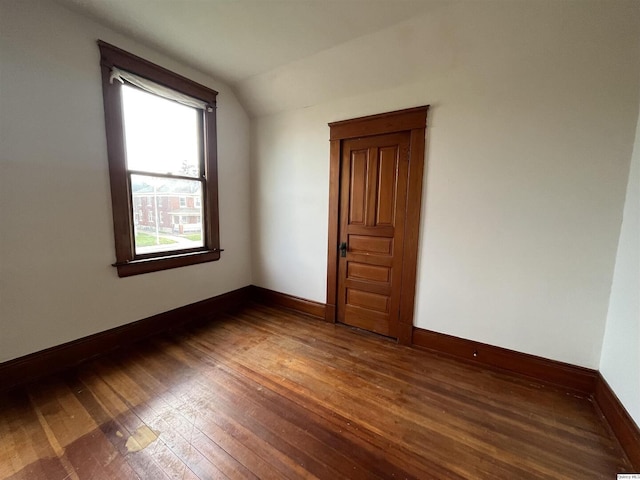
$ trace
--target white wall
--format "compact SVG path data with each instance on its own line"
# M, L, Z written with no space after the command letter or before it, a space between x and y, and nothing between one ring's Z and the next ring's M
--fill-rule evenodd
M637 6L624 2L472 2L445 4L428 14L248 80L237 91L258 116L253 122L252 157L254 284L321 302L325 301L329 150L327 122L430 103L427 155L415 324L420 327L592 368L598 369L628 170L638 113L640 24Z
M93 23L49 1L3 0L0 4L0 166L0 362L233 290L250 284L249 119L229 87ZM221 261L121 279L110 265L115 260L98 49L95 42L98 37L220 91L218 114L221 246L225 249Z
M640 426L640 121L638 125L627 189L621 232L619 241L600 365L600 371L617 395L636 423Z

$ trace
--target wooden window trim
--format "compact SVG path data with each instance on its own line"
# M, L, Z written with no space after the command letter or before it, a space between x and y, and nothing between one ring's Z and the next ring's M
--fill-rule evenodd
M219 260L222 250L219 243L219 223L216 116L216 91L100 40L97 41L101 56L101 65L107 146L111 191L116 259L115 265L119 276L123 277ZM202 115L203 129L204 178L203 185L203 231L205 238L205 244L202 248L166 252L150 255L136 255L134 246L132 198L126 163L121 90L119 82L110 83L112 66L125 70L205 102L213 108L204 110Z

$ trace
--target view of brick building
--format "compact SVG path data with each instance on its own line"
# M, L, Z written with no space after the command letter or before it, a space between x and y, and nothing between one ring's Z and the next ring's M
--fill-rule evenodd
M155 186L145 183L132 184L132 190L134 223L137 230L151 232L158 231L162 233L175 235L200 233L202 228L202 200L198 182L175 180L166 180L162 184Z

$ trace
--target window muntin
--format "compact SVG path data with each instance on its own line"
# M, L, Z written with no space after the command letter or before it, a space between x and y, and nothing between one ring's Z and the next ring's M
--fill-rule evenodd
M113 209L117 269L120 277L220 259L218 220L216 134L216 114L215 107L217 92L99 40L101 59L107 140ZM180 196L186 198L186 205L180 205ZM159 114L158 109L172 112L168 114ZM136 102L144 107L134 109Z

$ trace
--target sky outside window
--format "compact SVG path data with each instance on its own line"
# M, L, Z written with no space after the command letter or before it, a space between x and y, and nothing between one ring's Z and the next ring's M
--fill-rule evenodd
M134 87L124 84L122 88L124 127L128 169L153 173L185 175L197 177L199 173L199 142L198 111L194 108L182 105L146 92Z

